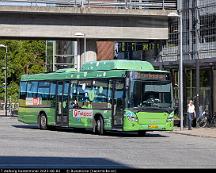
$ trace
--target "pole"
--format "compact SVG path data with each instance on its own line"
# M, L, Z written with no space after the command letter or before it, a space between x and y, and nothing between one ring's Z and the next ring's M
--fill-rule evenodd
M180 77L179 81L180 93L179 91L180 97L179 96L180 100L180 102L179 103L181 121L180 126L180 130L183 130L183 60L182 43L183 39L182 34L183 30L182 32L182 13L180 10L179 14L180 12L179 16L180 24L180 47L179 45L180 49L180 54L179 69L179 75Z
M46 58L45 61L45 69L47 73L48 69L48 56L47 58L48 55L48 51L47 53L48 49L48 44L47 46L48 43L46 39L46 44L45 57Z
M86 61L86 36L84 34L84 58L83 63L87 62Z
M52 71L55 71L56 67L55 69L56 57L56 55L55 57L56 53L56 41L53 41L53 51L52 64Z
M81 57L82 59L83 60L82 62L85 62L86 58L86 35L84 33L78 32L73 35L77 37L77 43L78 41L77 48L78 52L77 61L77 71L79 72L81 67ZM84 51L83 59L82 57L81 48L81 40L82 42L81 38L83 38L84 45L83 48L83 53Z
M11 95L9 98L9 113L11 117L12 115L12 108Z
M77 71L80 72L80 65L81 53L81 49L80 45L81 47L80 40L79 38L78 41L78 45L77 43L78 47L78 51L77 62Z
M5 62L5 116L7 116L7 46L5 47L6 49Z
M199 18L198 7L196 3L195 11L196 15L195 13L196 19L195 17L196 23L195 27L196 43L196 53L195 51L196 57L196 61L195 59L196 63L196 113L198 119L199 116L199 108L200 102L199 104L200 97L199 99L200 93L200 72L199 57L199 33L198 29L199 31L199 25L198 27L199 22Z

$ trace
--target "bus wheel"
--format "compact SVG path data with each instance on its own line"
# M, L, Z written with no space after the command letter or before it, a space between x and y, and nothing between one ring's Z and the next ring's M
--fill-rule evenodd
M104 133L104 125L103 120L101 116L100 115L96 121L96 125L95 130L96 134L103 135Z
M138 135L141 136L145 136L146 135L146 131L138 131Z
M42 130L46 130L47 128L47 118L45 114L43 112L41 115L40 113L39 120L39 128Z

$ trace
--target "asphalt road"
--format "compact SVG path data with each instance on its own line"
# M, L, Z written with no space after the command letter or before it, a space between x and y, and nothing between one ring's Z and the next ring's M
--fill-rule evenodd
M165 132L150 132L144 137L140 137L135 134L123 134L113 133L102 136L95 135L87 131L79 131L59 129L57 130L40 130L36 127L31 125L26 125L22 123L18 122L16 118L0 117L0 168L84 168L111 168L109 169L124 168L128 169L131 168L216 168L216 139L212 138L206 138L187 136Z

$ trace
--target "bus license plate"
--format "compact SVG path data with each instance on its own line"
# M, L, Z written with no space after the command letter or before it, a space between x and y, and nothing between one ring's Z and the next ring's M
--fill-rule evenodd
M154 129L159 127L156 125L150 125L148 126L150 129Z

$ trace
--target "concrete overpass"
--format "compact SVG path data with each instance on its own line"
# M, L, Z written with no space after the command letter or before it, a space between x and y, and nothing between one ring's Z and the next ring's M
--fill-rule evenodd
M137 40L156 39L163 40L168 38L168 13L173 12L173 10L149 10L125 9L105 8L59 7L15 6L0 6L0 38L15 39L25 38L56 39L71 39L76 38L75 33L79 32L81 33L85 33L87 39L111 39L116 40L120 39L131 40Z
M156 10L144 9L129 9L107 8L67 7L41 6L0 6L0 39L42 39L49 40L53 39L55 40L59 39L78 40L77 47L74 51L77 58L75 58L75 65L80 64L77 60L81 60L81 63L97 59L96 50L96 40L116 40L114 41L123 40L131 41L142 40L164 40L168 39L168 14L177 11L173 10L158 9ZM81 37L75 33L82 33L86 35ZM85 38L83 43L83 38Z

